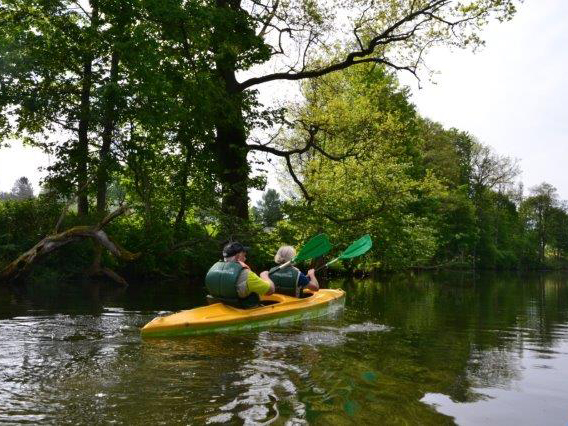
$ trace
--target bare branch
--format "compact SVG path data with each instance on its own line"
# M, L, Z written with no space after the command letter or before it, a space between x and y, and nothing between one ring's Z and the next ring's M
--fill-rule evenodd
M58 233L63 220L67 213L70 206L75 200L75 198L72 198L71 200L67 202L62 211L56 224L53 233Z
M364 58L374 52L377 47L387 45L391 43L408 40L413 37L422 25L430 20L434 19L434 13L449 2L448 0L438 0L430 3L423 8L410 13L393 24L369 41L366 47L349 53L343 61L336 62L318 69L308 70L302 70L298 72L281 72L248 79L238 84L238 89L242 91L252 86L275 80L298 80L323 76L329 73L341 70L360 63L369 62L357 58ZM417 23L408 31L398 34L395 32L405 24L413 21L420 16L425 16L425 18ZM394 64L388 60L383 58L375 58L373 62L379 62L392 67ZM409 66L399 66L394 68L409 70L416 76L416 71ZM280 49L282 50L281 33L279 43ZM474 17L467 17L466 20L474 19Z
M302 192L304 196L305 199L309 202L313 201L313 197L310 196L302 182L299 180L293 169L293 167L289 156L287 156L286 159L288 170L291 176L294 181L298 186Z
M266 34L266 32L270 25L270 23L274 17L279 6L279 0L275 0L272 11L269 14L263 26L258 35L258 37L263 38Z
M90 19L91 19L91 14L84 9L80 2L76 0L72 0L72 3L76 5L85 15L87 17Z
M100 229L99 230L103 228L109 223L117 217L125 213L128 213L129 209L127 205L122 205L117 209L106 216L96 227L96 229Z
M302 155L312 149L318 152L323 156L334 161L341 161L349 157L355 156L355 152L349 151L341 155L335 155L328 152L316 142L316 134L321 131L320 127L297 120L309 135L303 147L287 150L281 150L274 147L259 143L255 144L247 144L248 151L256 151L265 152L276 156L285 158L288 170L292 178L302 192L307 201L310 202L314 199L309 194L305 187L294 171L291 159L293 155ZM271 138L272 141L277 137L278 133Z
M92 239L107 249L116 256L122 259L129 261L136 259L141 255L137 253L132 253L122 247L117 243L100 228L124 212L125 208L121 208L106 217L100 224L93 226L76 226L65 231L51 235L45 237L33 247L5 267L0 273L0 280L9 281L17 279L29 271L39 259L59 248L73 242L88 238Z

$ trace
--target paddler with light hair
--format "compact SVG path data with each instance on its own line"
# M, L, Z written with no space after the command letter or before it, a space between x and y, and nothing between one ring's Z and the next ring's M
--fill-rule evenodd
M216 263L211 267L206 276L205 283L207 289L213 298L224 303L244 308L251 308L259 305L259 296L274 294L275 288L274 284L266 271L261 272L259 276L253 272L245 262L248 248L237 242L232 242L224 246L223 253L223 260Z
M299 269L289 264L285 267L280 266L291 262L296 255L296 250L291 246L281 246L278 250L274 258L274 260L277 265L268 272L269 277L274 283L276 293L283 294L299 298L304 287L316 292L319 290L319 284L315 274L315 269L308 270L307 275L303 274Z

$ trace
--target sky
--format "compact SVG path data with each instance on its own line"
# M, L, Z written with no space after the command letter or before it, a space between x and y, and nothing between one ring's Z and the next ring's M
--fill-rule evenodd
M412 99L421 114L445 125L470 132L483 143L492 147L500 154L519 159L522 172L521 180L527 190L545 181L556 187L561 199L568 200L568 108L565 104L568 100L568 26L568 2L564 0L527 1L519 6L517 14L511 22L491 24L483 34L487 46L479 52L437 50L427 57L427 64L441 73L432 77L436 84L424 81L420 90L413 78L403 76L402 81L410 86L413 94Z
M490 24L482 34L487 46L475 53L459 50L451 51L444 47L431 52L426 58L428 66L437 71L431 80L423 79L420 90L414 77L401 75L401 82L411 87L412 99L421 114L448 127L455 127L473 134L483 143L492 147L500 154L519 159L522 171L521 180L527 189L545 181L555 186L561 199L568 200L568 125L568 109L564 104L568 99L568 84L564 81L568 73L568 2L564 0L528 0L519 6L517 14L511 22ZM0 148L0 191L9 191L17 177L28 176L37 193L41 174L37 167L49 165L48 157L31 148L24 148L15 141L10 149ZM270 97L276 89L282 93L282 89L268 84L261 96ZM252 198L257 201L261 194L253 191ZM269 185L275 188L275 178L269 178Z
M34 189L36 196L39 191L39 180L44 174L37 169L40 167L47 167L49 164L49 157L41 152L38 148L23 147L19 141L9 141L10 148L0 148L0 192L9 192L17 179L24 176L28 177Z

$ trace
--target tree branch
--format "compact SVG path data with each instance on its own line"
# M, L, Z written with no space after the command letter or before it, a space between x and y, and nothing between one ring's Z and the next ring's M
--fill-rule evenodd
M277 80L286 80L293 81L322 76L337 71L344 69L357 64L371 61L363 59L358 61L357 58L364 58L373 53L378 46L385 45L399 41L404 41L410 39L416 32L422 24L434 18L434 12L449 2L448 0L438 0L430 3L423 8L410 13L406 16L400 19L368 42L367 47L349 53L343 61L336 62L318 69L308 70L304 70L297 72L282 72L269 74L259 77L250 78L238 84L237 89L241 91L245 90L255 85ZM395 34L395 31L405 24L414 20L420 16L426 16L426 19L419 22L409 31L399 34ZM395 64L384 58L374 58L372 62L384 63L385 65L392 66ZM395 66L396 69L404 69L411 70L410 66ZM471 17L466 19L469 20L474 19ZM416 75L415 70L412 74Z
M123 248L101 229L115 218L122 214L126 211L126 206L122 207L110 214L98 224L93 226L76 226L65 231L46 236L32 248L21 255L15 260L6 266L0 273L0 281L12 281L20 278L32 269L32 268L40 259L59 248L68 244L82 239L89 238L94 240L102 246L106 248L117 257L127 261L132 261L139 257L140 253L132 253ZM108 271L103 271L106 275L110 275Z
M313 202L313 197L310 196L307 190L303 184L298 178L293 169L293 167L289 156L287 156L286 159L288 170L291 176L294 181L298 186L302 192L304 196L304 197L308 202L309 204L312 200Z
M279 6L279 0L275 0L272 11L270 12L265 21L262 28L259 33L258 36L260 38L264 37L272 19L273 19Z

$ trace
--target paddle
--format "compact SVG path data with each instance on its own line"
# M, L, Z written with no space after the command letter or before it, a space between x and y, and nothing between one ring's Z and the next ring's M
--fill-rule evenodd
M347 259L359 256L367 252L372 246L372 241L370 235L367 234L355 241L344 251L337 257L324 265L318 268L316 271L328 266L339 260Z
M279 267L272 272L274 272L291 264L297 262L317 257L322 256L328 252L332 247L326 234L319 234L312 238L307 242L293 259L283 264L278 266Z

